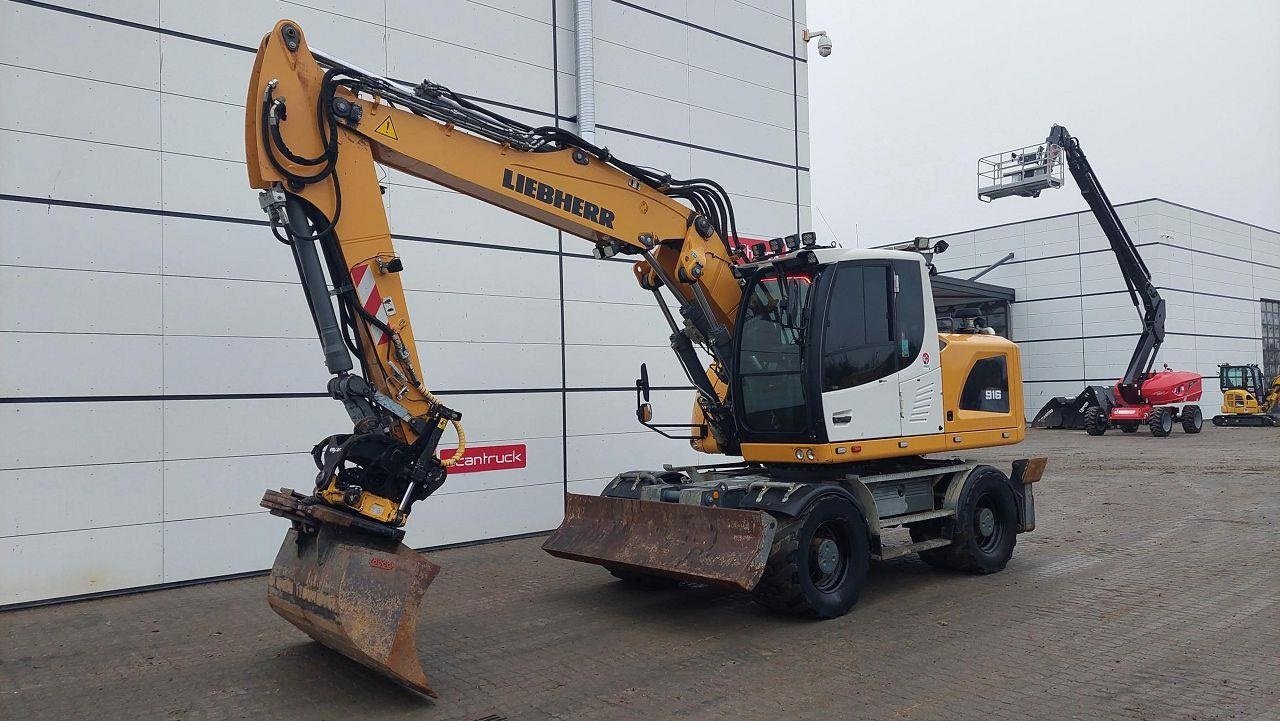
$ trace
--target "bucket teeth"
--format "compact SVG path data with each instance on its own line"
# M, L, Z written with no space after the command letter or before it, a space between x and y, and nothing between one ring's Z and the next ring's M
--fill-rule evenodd
M750 590L759 582L767 561L777 522L771 516L762 512L674 503L567 494L565 520L543 545L544 550L557 557L696 582Z
M421 666L415 640L420 605L426 590L440 568L399 541L369 538L366 534L322 523L315 534L290 530L281 547L269 576L268 601L273 610L319 643L369 667L420 693L435 697Z

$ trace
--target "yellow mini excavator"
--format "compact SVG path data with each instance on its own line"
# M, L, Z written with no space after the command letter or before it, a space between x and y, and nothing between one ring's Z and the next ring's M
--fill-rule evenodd
M952 453L1020 442L1025 434L1018 348L969 316L954 333L938 334L929 282L933 249L923 242L914 252L820 247L811 233L740 247L730 196L706 179L681 180L629 163L561 128L522 125L429 81L414 84L375 75L309 47L298 24L284 20L262 39L245 103L248 176L276 237L292 253L331 377L327 392L346 406L353 428L320 441L312 452L318 471L313 490L267 491L262 505L292 523L269 576L268 601L274 610L315 639L422 693L432 694L415 649L418 608L438 568L401 542L411 507L437 490L466 449L459 414L430 393L419 359L378 180L378 164L423 178L586 239L598 258L633 257L637 283L653 295L670 330L672 348L695 393L689 424L654 423L644 366L636 385L638 421L659 433L688 440L698 451L735 457L727 463L621 473L596 497L568 495L565 520L543 547L556 556L599 564L626 581L647 585L687 580L744 589L766 606L821 618L843 614L856 602L871 560L918 552L931 565L980 573L999 571L1012 555L1016 534L1035 527L1032 485L1043 472L1044 458L1015 461L1011 473L956 458ZM451 423L458 433L457 451L442 458L440 442ZM910 541L896 546L881 541L891 528L909 528Z
M1240 365L1232 364L1219 364L1220 387L1223 393L1223 400L1220 414L1213 417L1212 421L1215 426L1255 426L1274 427L1280 425L1280 373L1267 384L1261 369L1255 364Z

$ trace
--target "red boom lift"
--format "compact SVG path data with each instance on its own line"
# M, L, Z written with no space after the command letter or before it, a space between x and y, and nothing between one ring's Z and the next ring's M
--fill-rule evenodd
M1136 432L1144 423L1155 437L1169 436L1175 423L1180 423L1186 433L1200 433L1204 416L1196 403L1202 395L1202 378L1198 372L1170 370L1166 364L1161 371L1152 370L1165 334L1165 302L1152 280L1151 274L1096 176L1079 143L1063 126L1054 124L1044 146L990 156L979 161L979 198L985 201L1008 196L1037 197L1042 189L1061 187L1063 160L1114 251L1131 300L1142 318L1143 329L1123 377L1110 388L1090 386L1074 399L1063 397L1051 399L1033 421L1033 426L1055 428L1083 428L1090 435L1098 437L1114 426L1126 433Z

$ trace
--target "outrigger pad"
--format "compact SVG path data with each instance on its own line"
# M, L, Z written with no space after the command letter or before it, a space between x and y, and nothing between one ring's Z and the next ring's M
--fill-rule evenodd
M665 502L567 494L565 520L541 547L556 557L684 580L750 590L758 583L765 569L777 524L773 517L763 512Z
M322 523L315 534L289 530L269 575L268 602L274 611L318 642L418 692L435 697L420 664L416 643L416 631L420 605L427 588L441 568L398 541L372 538L359 532Z

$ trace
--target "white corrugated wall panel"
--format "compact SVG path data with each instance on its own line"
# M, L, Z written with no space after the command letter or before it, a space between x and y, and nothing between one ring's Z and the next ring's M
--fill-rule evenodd
M274 554L285 525L256 506L263 487L309 487L315 471L306 452L318 438L350 427L341 406L324 396L326 373L289 253L268 234L242 164L244 87L260 37L282 16L299 21L312 44L377 72L414 80L425 77L514 107L499 110L532 125L575 114L571 4L557 0L558 32L551 27L552 2L321 1L317 2L72 0L57 4L103 18L10 2L0 10L0 91L17 98L46 93L81 99L104 112L40 114L14 103L0 110L0 191L27 201L0 201L0 223L10 231L0 249L0 432L15 449L0 463L0 490L19 485L42 507L65 509L47 517L0 515L0 605L261 569ZM427 381L464 415L473 444L526 443L526 469L454 475L436 497L416 508L408 540L422 546L545 530L559 522L564 484L581 491L628 467L695 460L686 442L666 440L635 425L631 384L642 361L658 387L688 387L668 348L668 330L650 295L636 287L629 264L588 261L589 243L561 236L543 226L398 172L385 171L386 205L405 265L404 280ZM625 159L688 176L719 178L734 195L741 232L757 238L788 234L808 202L805 135L796 133L790 1L765 0L694 9L681 0L651 2L649 13L600 0L597 21L601 116L600 141ZM682 390L654 392L661 411L675 423L689 417L691 394Z
M981 280L1015 287L1018 296L1011 313L1015 340L1021 341L1028 413L1033 413L1050 396L1075 394L1083 383L1109 383L1124 372L1142 324L1127 294L1114 257L1091 214L1084 212L944 236L953 247L937 260L940 269L957 268L959 277L1011 250L1018 256L1013 263L1025 269L1025 284L1019 287L1017 272L997 269ZM1261 360L1259 302L1268 281L1280 288L1280 234L1156 199L1117 207L1167 304L1166 340L1156 361L1179 369L1194 370L1206 377L1202 406L1211 416L1221 402L1216 379L1218 362L1249 363ZM1259 249L1259 237L1272 241Z

